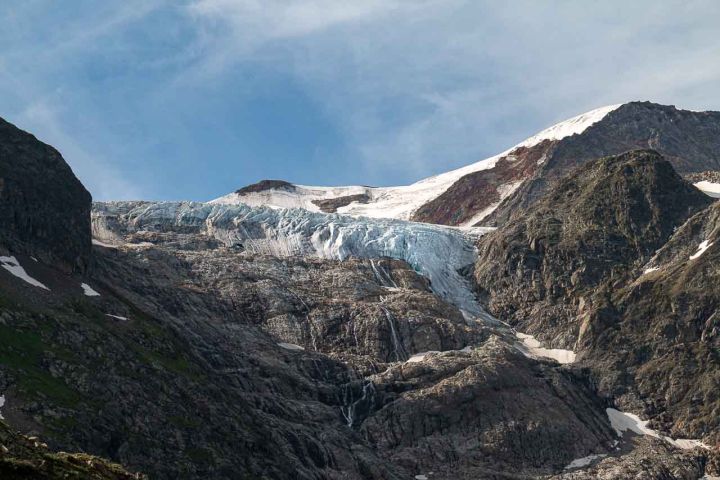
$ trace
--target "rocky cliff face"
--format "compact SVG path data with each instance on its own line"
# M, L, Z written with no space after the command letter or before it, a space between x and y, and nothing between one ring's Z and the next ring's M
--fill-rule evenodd
M660 155L652 151L635 151L615 157L608 157L588 163L562 179L554 189L515 219L481 240L475 274L477 284L490 309L491 313L549 341L554 345L572 348L578 336L577 314L585 307L583 298L604 284L620 281L635 266L644 264L686 219L711 203L711 199L682 179Z
M89 216L92 198L55 149L39 141L31 135L0 119L0 241L6 253L23 254L36 257L66 270L82 269L86 266L90 252L90 227Z
M589 371L601 394L654 420L652 424L678 438L705 438L708 443L717 443L717 420L711 412L719 408L715 314L718 307L717 268L713 265L718 206L680 178L656 152L640 151L590 162L559 181L554 189L511 222L481 240L479 260L475 270L478 284L492 312L547 340L551 345L573 348Z
M720 440L720 419L717 414L720 403L720 296L720 203L716 203L693 216L679 228L650 261L634 270L627 282L604 294L602 298L592 297L583 318L577 347L584 352L584 363L591 366L599 382L600 391L646 411L654 424L678 437L706 438L708 443L717 444Z
M558 140L545 140L529 147L522 146L515 149L500 158L493 168L470 173L462 177L436 198L421 206L413 215L412 219L416 221L449 225L472 225L478 223L495 208L523 182L534 175L556 148Z

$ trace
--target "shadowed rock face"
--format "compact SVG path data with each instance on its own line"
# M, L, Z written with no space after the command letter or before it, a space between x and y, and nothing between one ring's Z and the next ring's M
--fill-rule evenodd
M684 174L720 169L720 112L694 112L648 102L631 102L618 108L580 134L567 137L559 141L543 165L515 192L511 195L489 216L483 221L483 225L502 225L536 201L552 188L555 183L575 167L593 159L639 149L652 149L661 154L679 174Z
M55 149L39 141L33 136L0 119L0 242L6 251L34 256L65 270L82 269L86 266L90 252L90 219L91 197Z

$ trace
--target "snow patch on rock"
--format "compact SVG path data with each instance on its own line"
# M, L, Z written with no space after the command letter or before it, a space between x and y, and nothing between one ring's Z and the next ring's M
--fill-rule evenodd
M565 467L564 466L565 470L581 468L588 466L596 460L601 459L607 457L607 454L594 454L585 457L579 458L574 460L569 464Z
M698 251L694 254L689 257L690 260L693 260L699 258L709 247L713 245L713 243L708 241L709 240L703 240L698 247Z
M112 318L123 321L127 321L129 319L126 317L120 316L106 313L105 315Z
M83 290L84 295L89 296L100 296L100 294L87 284L82 282L81 286Z
M567 364L575 362L576 354L572 350L558 349L548 349L543 347L541 343L534 336L518 332L516 332L516 337L522 341L522 344L518 347L525 355L531 358L543 357L552 359L562 364Z
M613 408L607 408L606 413L613 429L614 429L619 437L623 436L624 432L629 431L639 435L647 435L662 439L674 446L681 449L688 449L699 448L710 449L711 447L699 440L693 439L673 439L670 437L664 436L647 426L649 422L641 420L640 417L631 413L622 412Z
M301 351L305 350L302 346L294 344L282 342L278 342L277 345L285 349L293 351Z
M471 227L482 220L493 212L502 202L506 198L517 190L523 182L523 180L519 181L503 185L502 185L496 189L500 196L500 200L492 204L476 214L460 226Z
M32 285L46 290L50 290L49 288L39 281L29 276L25 270L14 256L0 256L0 265L2 267L13 275Z
M93 238L92 240L92 244L95 245L107 248L118 248L114 245L112 245L101 241L97 239Z

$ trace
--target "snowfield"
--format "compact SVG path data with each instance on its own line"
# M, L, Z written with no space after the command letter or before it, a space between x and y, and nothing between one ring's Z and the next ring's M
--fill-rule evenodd
M703 240L705 241L701 242L696 253L690 256L689 259L692 260L696 259L703 255L707 249L713 245L713 243L708 241L709 240Z
M295 185L293 191L274 189L242 194L232 193L211 201L215 204L245 204L249 206L267 206L273 208L300 208L319 213L319 207L313 201L363 194L369 197L368 203L353 202L337 209L336 213L374 218L388 218L409 220L418 208L441 195L457 181L467 174L493 168L500 159L520 147L530 147L538 144L545 140L558 140L572 135L581 133L622 105L618 104L599 108L559 123L544 130L509 149L499 154L458 169L427 178L407 186L384 187L347 186L331 187ZM503 199L519 187L521 182L501 186L498 190ZM472 225L491 213L497 204L477 214L467 225Z

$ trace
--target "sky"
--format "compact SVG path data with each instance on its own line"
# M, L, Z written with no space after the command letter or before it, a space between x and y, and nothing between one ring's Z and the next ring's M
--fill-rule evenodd
M62 0L5 0L0 3L0 116L57 148L96 200L210 200L262 179L283 179L303 185L392 185L405 184L491 156L557 122L600 106L635 100L649 100L695 110L720 110L720 1L636 1L326 0Z

